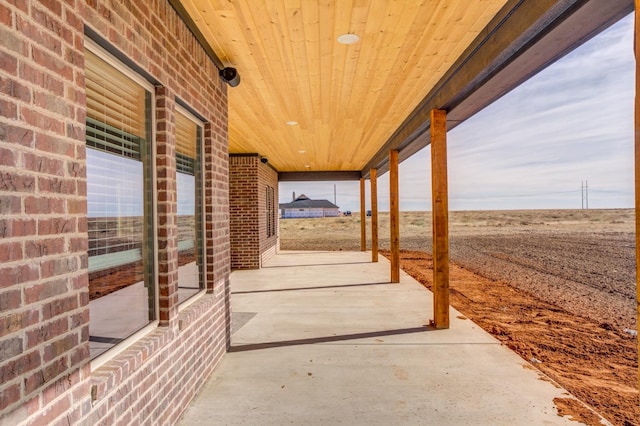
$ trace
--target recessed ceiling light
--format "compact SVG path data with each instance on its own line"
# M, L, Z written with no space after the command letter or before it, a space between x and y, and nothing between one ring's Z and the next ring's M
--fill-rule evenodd
M343 34L337 37L337 39L338 43L343 44L352 44L357 42L361 39L360 38L359 36L355 34L351 34L347 33L348 34Z
M287 121L286 124L290 126L294 126L298 124L298 122L296 121Z
M299 150L298 153L303 154L307 151L304 150Z
M310 168L311 167L308 163L306 166L305 164L305 168Z

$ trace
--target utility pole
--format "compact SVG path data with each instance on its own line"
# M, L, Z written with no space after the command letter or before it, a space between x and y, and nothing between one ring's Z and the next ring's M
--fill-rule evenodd
M588 209L588 181L581 181L581 198L582 202L581 209Z

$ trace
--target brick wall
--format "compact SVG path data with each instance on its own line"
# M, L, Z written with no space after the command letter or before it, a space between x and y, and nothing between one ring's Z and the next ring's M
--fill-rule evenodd
M231 233L230 242L231 250L230 255L232 269L256 269L260 267L260 237L259 210L258 173L259 155L246 156L240 155L230 155L229 160L229 189L230 227Z
M161 325L168 325L171 319L176 317L178 306L178 263L177 242L178 238L177 215L177 201L175 131L175 95L169 87L156 87L155 95L156 135L156 157L157 201L158 221L157 228L159 273L158 274L159 302L159 320Z
M83 31L80 5L73 1L64 2L0 2L0 194L0 345L0 414L16 413L12 419L0 420L0 424L13 424L30 417L37 423L64 415L81 416L89 412L88 303L86 216L86 187L84 157L84 108Z
M277 227L278 179L277 172L269 166L261 162L259 154L251 154L247 155L230 155L229 160L230 219L231 237L231 268L236 269L255 269L260 268L262 263L275 254L278 236ZM268 237L267 230L266 201L266 190L267 184L274 189L275 209L275 235Z
M166 0L143 2L94 0L0 1L0 244L0 424L23 425L45 424L130 425L173 424L226 350L229 343L229 227L226 87L217 76L217 70ZM156 156L158 227L158 276L161 325L98 368L90 368L88 346L89 306L87 268L86 170L85 157L84 24L114 49L156 80ZM183 310L177 309L177 280L174 117L176 98L205 118L205 246L207 293Z
M258 166L259 218L259 222L260 228L259 232L260 238L260 257L261 265L275 255L277 246L279 232L278 231L278 175L276 171L267 164L260 163ZM274 200L273 213L276 216L272 219L276 228L272 231L272 235L267 234L267 217L266 194L267 186L273 189L274 193L273 196Z

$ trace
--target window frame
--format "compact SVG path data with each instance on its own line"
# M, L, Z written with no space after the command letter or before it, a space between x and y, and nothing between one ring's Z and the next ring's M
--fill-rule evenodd
M205 180L204 176L205 172L205 155L204 147L205 123L185 107L176 101L175 110L176 114L180 113L190 120L200 128L201 134L200 146L196 146L197 155L201 158L199 160L200 185L198 189L200 194L201 200L199 212L201 225L200 230L202 257L202 278L199 291L178 304L178 313L186 308L204 295L207 290L207 276L206 235L206 225ZM179 173L176 166L176 175ZM196 187L198 183L198 179L196 179ZM176 203L177 201L177 193L176 195Z
M153 251L151 255L152 264L150 284L153 288L153 302L148 301L149 304L153 303L154 317L149 323L120 342L94 358L90 360L90 367L92 371L98 368L116 357L142 338L157 329L159 322L159 314L160 310L159 297L158 264L158 239L157 232L158 214L156 198L157 198L156 135L155 102L155 88L153 84L127 66L95 41L85 35L84 42L84 48L133 81L149 93L150 99L151 111L149 119L150 135L147 148L149 152L149 172L151 176L152 203L150 220L152 228L151 237L153 244ZM86 304L90 315L91 309L89 303Z

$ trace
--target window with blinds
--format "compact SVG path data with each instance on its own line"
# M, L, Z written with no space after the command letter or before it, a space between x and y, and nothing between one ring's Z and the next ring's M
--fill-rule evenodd
M201 156L202 142L202 124L182 108L178 106L175 120L176 138L176 144L178 236L178 272L179 302L183 302L199 292L204 286L203 250L202 241L203 227L202 190Z
M131 135L135 135L146 138L148 122L147 117L148 111L146 90L114 67L90 51L85 51L85 77L87 97L87 116L110 127Z
M90 303L90 349L92 358L108 350L155 319L155 291L153 261L155 257L153 240L153 172L150 147L151 135L151 110L152 94L150 88L146 88L120 70L123 66L96 47L96 52L85 50L85 70L87 109L86 125L88 222L89 244L88 254Z
M199 126L182 113L178 112L176 115L176 149L177 171L184 174L195 175L195 163L197 156L197 144L201 130Z

